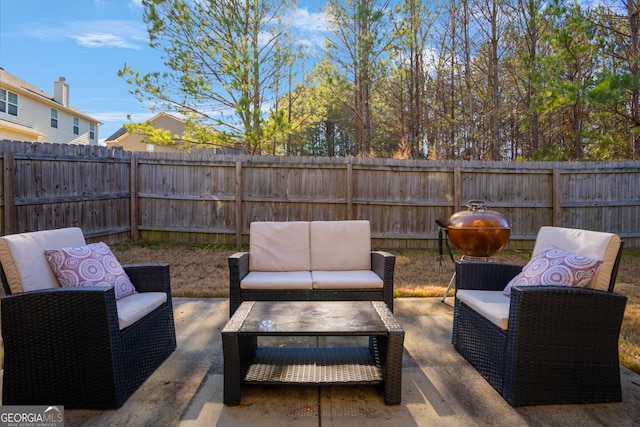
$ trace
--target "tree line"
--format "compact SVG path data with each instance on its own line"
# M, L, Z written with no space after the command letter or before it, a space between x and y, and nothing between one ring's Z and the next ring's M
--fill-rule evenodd
M291 20L295 0L142 0L150 44L163 58L166 69L142 75L125 64L119 73L131 86L131 93L156 110L178 113L186 121L186 132L179 137L145 123L127 124L128 131L144 133L151 143L206 147L231 147L253 154L386 157L403 158L509 160L640 160L640 3L636 0L596 2L592 7L574 0L445 0L441 3L412 0L328 0L323 10L328 25L321 49L312 49Z

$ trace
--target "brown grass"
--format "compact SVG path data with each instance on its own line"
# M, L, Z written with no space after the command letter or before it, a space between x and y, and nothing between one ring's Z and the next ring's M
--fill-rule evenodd
M113 252L122 264L157 262L165 262L171 265L172 294L176 297L228 297L229 276L227 258L236 250L224 247L161 243L113 244ZM391 250L396 256L396 264L394 282L396 297L442 297L453 274L453 264L446 254L440 264L437 252L421 250ZM625 250L618 275L616 291L627 296L628 300L620 336L620 359L622 364L633 371L640 373L640 250ZM513 263L523 265L531 257L529 252L504 251L494 257L496 261Z

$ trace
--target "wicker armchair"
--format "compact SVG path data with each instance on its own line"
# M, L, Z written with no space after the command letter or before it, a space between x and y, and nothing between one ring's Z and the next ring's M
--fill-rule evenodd
M627 298L613 292L623 244L617 235L609 235L612 239L605 245L604 261L597 274L587 286L600 289L554 286L512 287L510 299L506 297L508 311L501 326L458 297L459 293L485 291L494 304L500 304L499 298L508 282L522 271L522 266L490 262L456 262L456 294L452 340L457 351L513 406L547 404L611 402L622 401L618 352L618 338ZM550 242L564 245L563 250L576 252L585 247L585 242L602 237L605 233L549 227L543 227L539 233L533 253L537 253Z
M154 292L167 294L166 302L130 326L120 329L114 288L105 286L64 288L58 287L27 291L12 294L5 272L9 261L3 256L2 279L6 295L1 298L2 333L4 344L4 369L2 405L63 405L68 408L115 408L121 406L128 398L176 348L176 340L171 296L169 266L165 264L123 266L138 293ZM44 253L33 252L32 265L41 264ZM26 234L61 232L60 229ZM76 229L80 234L78 244L83 242L81 230ZM59 245L66 244L63 237Z

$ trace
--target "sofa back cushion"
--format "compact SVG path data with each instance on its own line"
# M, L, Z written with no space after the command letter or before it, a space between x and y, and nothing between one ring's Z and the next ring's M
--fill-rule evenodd
M293 221L289 222L251 222L250 227L250 253L249 262L250 271L262 271L266 272L310 270L309 227L309 223L305 221Z
M86 244L82 230L76 227L32 232L2 236L0 240L0 262L4 271L12 294L34 290L52 288L60 286L54 274L49 265L44 253L48 249L58 249L73 246L81 246Z
M617 256L621 243L620 237L616 234L586 230L546 226L540 228L533 251L533 255L543 251L550 246L554 246L565 251L581 255L598 260L602 260L602 263L590 281L586 286L587 288L608 291L610 285L611 277Z
M314 221L310 223L311 255L311 270L337 271L356 270L371 270L371 251L370 222L365 220L354 220L352 221Z

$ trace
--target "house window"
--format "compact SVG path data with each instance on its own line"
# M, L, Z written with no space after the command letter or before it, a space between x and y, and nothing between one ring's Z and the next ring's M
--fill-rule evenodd
M52 108L51 111L51 127L54 128L58 128L58 112L57 110Z
M95 125L92 123L90 123L89 126L89 136L90 140L95 140Z
M14 93L7 91L3 89L0 89L0 112L7 113L16 116L18 115L18 95Z
M18 95L14 93L9 92L8 95L8 113L12 115L17 116L18 114Z
M73 134L75 135L79 135L79 118L74 117L73 120Z

